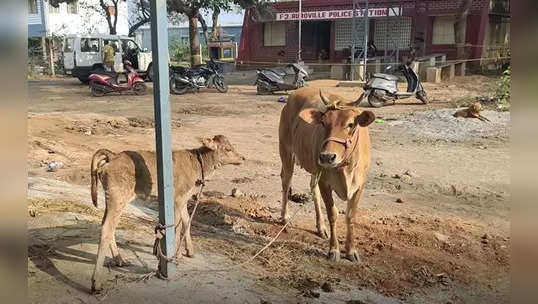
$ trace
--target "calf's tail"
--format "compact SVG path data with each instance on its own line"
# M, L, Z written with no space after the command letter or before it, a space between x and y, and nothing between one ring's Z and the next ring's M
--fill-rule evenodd
M99 168L110 161L111 157L115 155L112 151L105 149L100 149L94 153L91 163L91 192L92 202L96 208L98 204L98 172Z

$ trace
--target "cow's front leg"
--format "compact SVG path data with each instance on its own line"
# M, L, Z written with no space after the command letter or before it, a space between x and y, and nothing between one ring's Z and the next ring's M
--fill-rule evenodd
M319 188L326 207L327 212L330 226L330 247L328 257L330 260L337 261L340 259L340 253L339 244L336 232L336 223L338 215L338 211L334 203L332 196L332 190L326 185L320 182Z
M316 225L317 233L321 238L326 239L329 237L328 234L323 217L321 209L320 200L319 180L318 180L316 175L312 175L310 184L313 201L315 206L316 218Z
M358 207L359 202L363 191L363 187L361 186L347 203L346 218L347 232L346 237L345 250L346 254L346 258L353 262L360 262L360 258L354 244L354 226L356 225L357 217L356 215Z

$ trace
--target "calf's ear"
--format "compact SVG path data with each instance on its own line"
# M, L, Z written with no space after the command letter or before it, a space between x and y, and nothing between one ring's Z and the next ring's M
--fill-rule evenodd
M362 111L361 114L358 115L355 120L355 123L362 127L365 127L371 124L375 119L375 115L373 112L369 111Z
M323 115L323 113L322 112L315 109L305 109L299 113L300 118L304 120L306 122L310 124L317 124L321 123Z
M216 150L217 149L217 145L215 141L213 139L209 138L205 138L203 139L202 140L202 144L206 147L212 150Z

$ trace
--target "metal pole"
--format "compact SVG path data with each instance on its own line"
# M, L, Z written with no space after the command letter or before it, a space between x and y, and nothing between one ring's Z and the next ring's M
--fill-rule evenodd
M364 18L364 56L363 77L362 81L366 81L367 69L367 63L368 53L367 55L368 50L368 46L369 26L369 2L370 1L366 0Z
M351 52L351 59L350 76L350 80L353 81L355 77L354 78L355 70L355 57L356 37L356 11L357 5L356 0L353 0L353 4L352 8L353 14L352 25L352 29L351 33L352 37Z
M168 57L167 0L151 0L151 22L152 44L152 52L154 72L154 97L155 119L158 195L159 205L159 222L167 227L165 235L161 240L160 244L164 255L171 258L175 253L174 202L173 161L172 157L171 142L172 137L171 130L171 113L170 98ZM177 270L177 266L170 262L160 258L158 272L164 277L169 278L174 275Z
M298 29L298 46L297 61L299 64L302 60L301 55L302 48L301 42L302 32L302 0L299 0L299 10Z

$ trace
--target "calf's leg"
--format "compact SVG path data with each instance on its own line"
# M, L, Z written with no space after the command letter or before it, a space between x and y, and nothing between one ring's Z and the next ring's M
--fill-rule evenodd
M330 227L330 247L328 257L330 260L337 261L340 259L340 252L337 234L336 233L336 223L338 215L338 211L334 203L332 195L332 190L326 185L320 182L319 186L320 192L325 204L328 216Z
M119 252L115 243L115 239L114 234L122 212L124 207L118 200L111 196L107 195L106 200L106 209L101 228L101 234L96 261L92 277L92 283L91 292L97 292L102 290L102 271L107 247L110 247L113 255L116 254L119 256ZM112 245L112 240L115 244Z
M192 242L192 240L190 232L190 227L189 223L190 217L187 208L187 204L185 203L183 208L180 209L182 209L181 214L181 218L183 225L182 233L185 235L185 245L186 253L187 257L193 257L194 255L194 250Z

